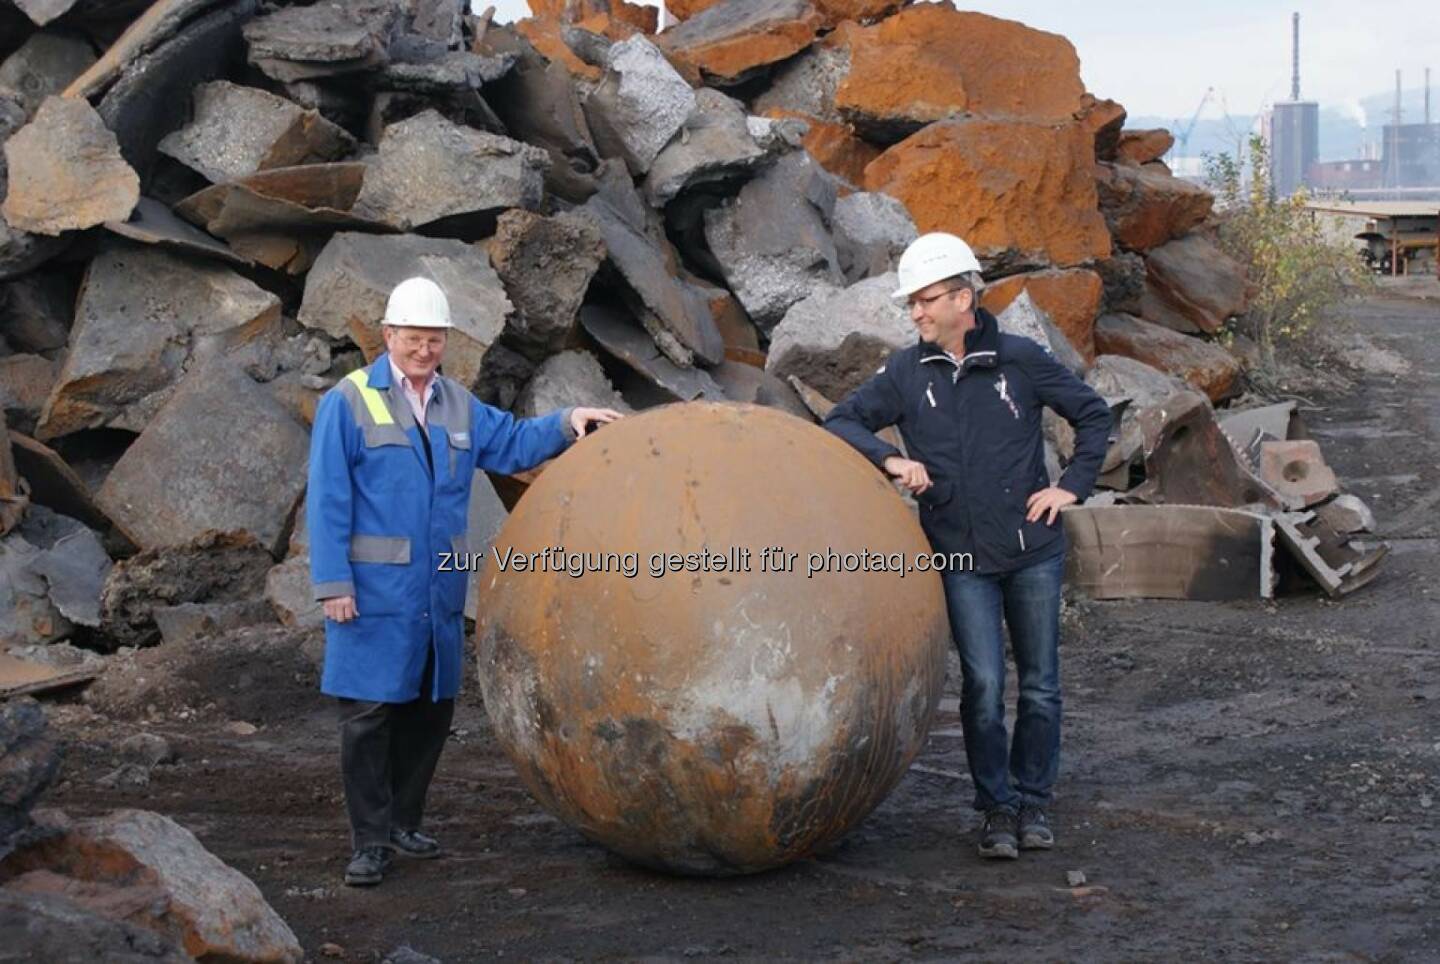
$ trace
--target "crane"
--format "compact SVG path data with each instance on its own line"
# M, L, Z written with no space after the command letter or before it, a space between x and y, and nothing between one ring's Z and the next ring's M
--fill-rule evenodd
M1181 130L1179 118L1174 124L1179 131L1170 154L1174 157L1181 157L1186 156L1185 152L1190 136L1194 129L1202 111L1216 93L1213 86L1207 88L1188 123Z

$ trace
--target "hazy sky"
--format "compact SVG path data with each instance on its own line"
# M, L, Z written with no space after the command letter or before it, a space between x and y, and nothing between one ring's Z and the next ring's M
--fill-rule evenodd
M1440 5L1431 0L1413 0L1399 5L1365 5L1352 0L1207 0L1128 2L1116 0L970 0L959 7L987 13L1067 36L1081 57L1081 75L1091 92L1120 101L1132 115L1189 118L1210 86L1217 95L1201 116L1222 117L1221 100L1231 114L1254 114L1272 102L1290 97L1291 12L1301 13L1301 96L1335 108L1375 93L1394 91L1394 70L1402 69L1407 90L1422 87L1424 67L1432 67L1432 109L1440 120ZM524 0L495 0L500 20L524 14ZM1369 118L1372 126L1389 118Z

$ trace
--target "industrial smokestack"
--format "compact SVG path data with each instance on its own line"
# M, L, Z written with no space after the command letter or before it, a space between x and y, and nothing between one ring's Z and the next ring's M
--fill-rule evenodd
M1292 14L1292 79L1291 98L1292 102L1300 100L1299 46L1300 40L1300 15L1298 11Z

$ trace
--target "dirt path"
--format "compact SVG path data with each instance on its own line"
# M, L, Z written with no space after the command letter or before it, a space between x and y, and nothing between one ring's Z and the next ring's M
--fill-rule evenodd
M336 885L346 855L331 711L302 678L267 696L259 734L238 739L205 713L199 723L165 719L149 727L170 737L184 756L180 767L159 767L144 790L103 790L95 782L113 764L109 748L137 725L92 719L77 705L59 714L79 743L66 764L66 779L45 801L77 815L130 805L156 809L186 824L218 855L255 879L313 956L325 941L343 946L346 960L377 960L401 943L449 962L494 958L644 957L955 958L1030 960L1435 960L1440 954L1440 593L1434 582L1440 547L1440 304L1374 298L1355 310L1362 331L1415 366L1409 377L1366 376L1354 392L1316 400L1307 420L1346 487L1369 501L1394 549L1378 582L1338 606L1315 595L1243 604L1089 604L1079 607L1063 650L1067 744L1056 812L1060 849L1006 865L983 864L974 854L954 685L922 759L885 804L832 852L761 877L723 881L674 879L631 868L538 811L491 742L472 686L433 793L431 826L451 851L444 861L405 864L379 889L363 892ZM1071 869L1085 873L1086 888L1066 887Z

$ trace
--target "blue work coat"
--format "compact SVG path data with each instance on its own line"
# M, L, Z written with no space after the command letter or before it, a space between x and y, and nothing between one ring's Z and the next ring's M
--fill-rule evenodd
M479 402L457 381L436 375L434 394L426 412L430 457L401 385L394 382L388 355L382 354L373 364L348 376L322 397L313 426L306 511L313 587L317 600L353 594L359 616L343 624L327 619L322 691L330 695L368 701L405 702L417 698L427 655L435 654L431 699L453 698L459 689L467 571L440 571L446 554L466 552L467 507L476 468L506 473L528 469L563 451L572 439L567 410L526 421Z

